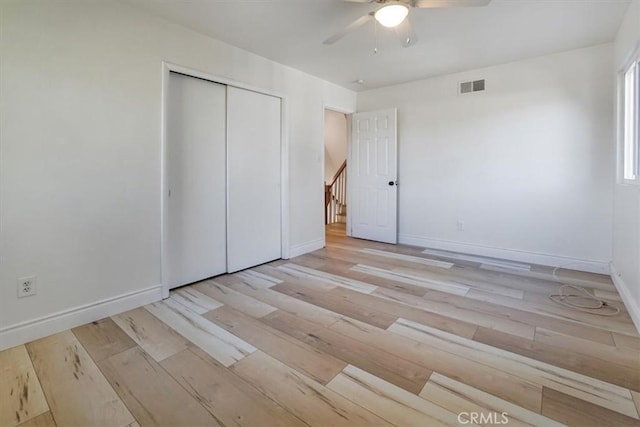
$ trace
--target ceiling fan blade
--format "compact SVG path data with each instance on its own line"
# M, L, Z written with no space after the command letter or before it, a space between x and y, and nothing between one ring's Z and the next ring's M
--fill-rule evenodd
M361 3L372 3L376 1L377 0L342 0L346 2Z
M342 38L347 34L352 31L360 27L373 19L373 13L370 13L359 18L354 21L348 25L343 29L330 37L323 42L323 44L330 45L336 42Z
M414 45L418 42L418 38L410 22L409 17L407 17L402 23L394 28L395 31L398 36L403 47L410 47Z
M478 7L487 6L492 0L413 0L412 5L417 8L436 8L459 7Z

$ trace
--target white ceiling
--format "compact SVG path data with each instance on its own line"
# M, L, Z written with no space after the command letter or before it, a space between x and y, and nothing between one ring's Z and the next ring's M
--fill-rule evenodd
M334 0L122 0L127 3L230 44L354 90L364 90L444 74L472 69L613 41L630 0L493 0L489 6L480 8L412 9L409 17L419 38L418 45L403 49L392 29L378 29L378 53L374 54L374 25L370 22L331 46L323 45L323 41L358 17L376 9L376 5L352 3ZM354 82L361 78L366 82L360 86Z

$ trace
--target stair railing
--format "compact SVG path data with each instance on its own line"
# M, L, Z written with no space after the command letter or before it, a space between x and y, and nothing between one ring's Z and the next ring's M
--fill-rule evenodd
M325 224L331 224L339 221L340 216L346 215L347 200L347 175L346 170L347 162L345 160L336 173L330 183L325 185Z

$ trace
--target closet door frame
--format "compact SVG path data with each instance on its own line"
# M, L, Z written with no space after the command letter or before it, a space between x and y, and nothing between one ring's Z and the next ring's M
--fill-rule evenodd
M161 184L161 222L160 226L161 246L161 276L162 298L169 298L169 285L167 281L167 261L165 228L167 215L167 198L168 194L166 166L167 162L167 116L170 73L174 72L224 85L252 91L281 99L281 133L280 137L281 145L281 192L280 196L281 202L281 258L289 259L289 164L287 131L288 129L287 98L284 94L259 88L229 79L168 62L163 61L162 66L161 120L161 174L160 178Z

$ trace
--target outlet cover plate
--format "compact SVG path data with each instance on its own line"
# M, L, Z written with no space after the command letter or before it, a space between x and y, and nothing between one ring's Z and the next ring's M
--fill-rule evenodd
M28 276L30 277L25 277L17 279L17 297L21 298L35 295L37 293L36 282L36 276Z

